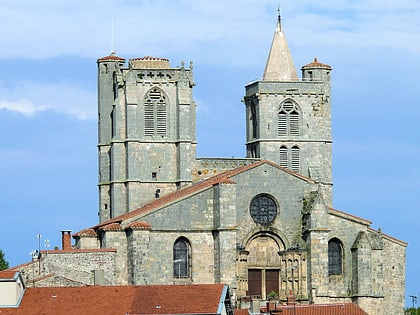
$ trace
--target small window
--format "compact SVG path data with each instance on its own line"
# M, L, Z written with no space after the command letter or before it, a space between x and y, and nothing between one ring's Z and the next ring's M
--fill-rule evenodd
M328 265L329 275L341 275L343 271L343 251L342 244L338 239L334 238L329 241L328 246Z
M191 247L189 241L185 238L181 237L176 240L174 244L173 251L173 272L174 278L186 278L190 277L191 261L190 255L191 253Z
M157 172L152 172L151 174L152 180L157 180Z

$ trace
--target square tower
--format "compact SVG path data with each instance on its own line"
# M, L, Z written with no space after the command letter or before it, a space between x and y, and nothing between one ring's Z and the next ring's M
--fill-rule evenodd
M191 94L194 84L191 63L189 68L184 67L172 68L168 59L148 57L130 59L127 66L123 58L112 55L98 59L98 122L99 188L99 216L100 222L128 212L160 196L191 183L191 170L196 158L196 105Z

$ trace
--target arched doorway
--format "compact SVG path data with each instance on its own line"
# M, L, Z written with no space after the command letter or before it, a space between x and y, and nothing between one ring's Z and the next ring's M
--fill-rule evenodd
M278 294L280 290L280 272L281 260L279 255L279 251L283 251L285 248L284 244L280 238L270 234L260 234L251 239L246 246L247 258L246 265L248 285L246 295L251 296L261 296L264 300L271 292L275 292Z

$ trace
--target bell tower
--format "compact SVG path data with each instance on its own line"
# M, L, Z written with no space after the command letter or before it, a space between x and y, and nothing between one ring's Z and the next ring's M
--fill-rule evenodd
M311 178L320 182L324 193L324 199L328 205L332 205L332 146L331 123L331 96L330 75L332 68L328 65L320 63L315 57L313 62L302 67L302 79L298 78L287 42L284 34L279 15L265 69L262 79L250 83L245 87L246 125L246 137L247 157L264 159L272 161L295 172Z
M97 60L98 68L98 123L99 189L99 221L101 222L135 209L152 200L191 183L191 170L196 158L196 105L191 94L194 84L191 63L189 69L184 66L172 68L168 59L148 57L130 59L127 66L125 59L112 54Z

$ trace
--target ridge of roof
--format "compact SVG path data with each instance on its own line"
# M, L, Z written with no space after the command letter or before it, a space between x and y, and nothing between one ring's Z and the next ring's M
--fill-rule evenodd
M230 178L235 176L264 164L267 164L303 180L313 183L316 183L316 181L272 162L267 160L262 160L220 173L191 185L167 194L140 207L131 211L110 219L92 227L92 229L103 229L104 226L115 223L119 223L145 213L152 211L179 201L184 198L193 195L210 188L215 185L222 184L233 184L237 183Z
M313 68L324 68L330 70L332 70L332 67L329 65L318 62L318 60L315 56L314 61L306 65L302 66L302 69Z
M354 221L358 222L367 226L369 226L373 223L371 221L354 215L344 212L340 210L335 209L331 207L328 207L329 213L344 218Z
M73 238L84 236L82 237L96 237L98 236L95 230L91 228L87 228L87 229L82 230L72 235Z
M382 232L383 231L376 230L370 227L369 226L368 231L372 232L379 233L384 237L393 242L406 247L408 246L408 243L391 236Z
M100 230L109 231L121 231L122 229L122 228L120 224L116 222L112 222L114 223L105 224L107 225L102 225L100 228Z
M116 55L115 51L112 51L110 55L102 57L97 59L97 62L108 61L120 61L125 62L125 58L120 57Z
M134 221L126 226L125 229L138 230L149 230L153 227L150 224L144 221Z

